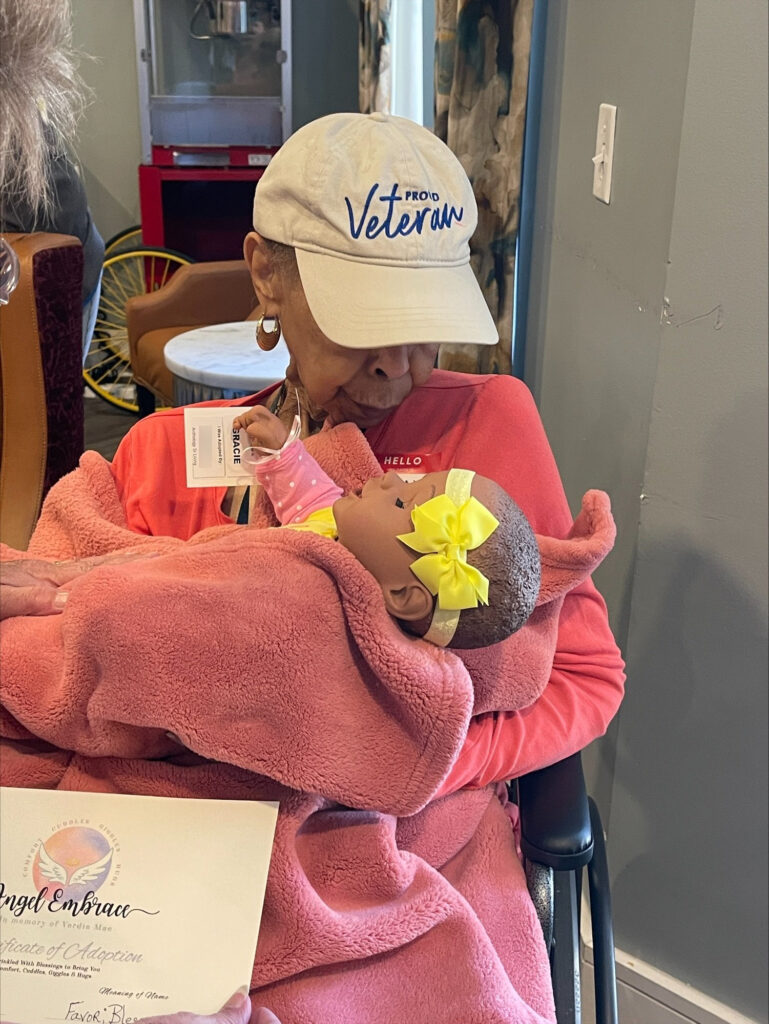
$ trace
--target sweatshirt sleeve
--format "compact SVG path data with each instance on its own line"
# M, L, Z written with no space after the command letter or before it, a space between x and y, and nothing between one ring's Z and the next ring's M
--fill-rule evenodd
M591 582L587 581L570 593L565 600L559 624L558 643L549 681L541 696L528 708L518 711L492 712L472 718L462 750L436 795L441 796L464 787L479 788L492 782L505 781L556 762L582 749L606 731L622 700L625 679L624 662L609 629L604 601Z
M590 579L566 595L560 618L556 650L548 684L538 699L525 710L492 712L472 719L465 744L438 795L443 795L465 786L478 787L539 769L573 754L604 733L620 705L625 683L624 663L609 626L605 602ZM454 463L469 465L499 482L520 505L536 532L565 537L571 524L571 515L550 447L530 393L521 382L510 378L497 378L486 386L470 417L464 443L460 446ZM498 447L488 445L492 422L494 430L505 442L501 459Z

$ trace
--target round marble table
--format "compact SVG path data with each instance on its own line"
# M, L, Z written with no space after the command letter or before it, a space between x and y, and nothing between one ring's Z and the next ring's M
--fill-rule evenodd
M258 347L255 339L256 323L252 320L199 327L180 334L170 340L164 350L165 363L173 375L174 404L178 406L214 399L236 399L253 393L283 378L289 359L288 350L282 339L272 351L265 352Z

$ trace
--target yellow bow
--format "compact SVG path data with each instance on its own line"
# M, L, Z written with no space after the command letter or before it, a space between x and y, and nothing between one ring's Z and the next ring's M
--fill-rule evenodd
M500 524L482 503L472 496L460 504L455 503L447 494L440 494L413 509L411 516L414 530L411 534L398 535L398 539L424 556L412 562L411 569L417 577L438 600L438 608L457 611L488 603L489 582L486 576L467 562L467 552L482 545Z

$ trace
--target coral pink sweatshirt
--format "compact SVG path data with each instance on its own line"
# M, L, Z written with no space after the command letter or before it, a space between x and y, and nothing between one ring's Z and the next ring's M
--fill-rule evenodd
M383 467L421 472L458 467L471 469L500 483L517 502L537 533L565 537L573 521L549 444L530 392L520 380L505 376L475 376L435 370L382 424L365 432L367 440ZM624 664L609 627L605 603L589 580L566 596L561 615L557 647L549 683L537 701L526 710L492 712L473 718L462 750L438 795L467 786L478 787L536 770L574 753L605 732L623 697ZM130 528L142 534L188 538L203 528L232 522L220 509L226 488L187 489L183 447L183 410L177 408L140 420L124 438L113 461L112 470ZM274 387L239 402L213 402L206 405L252 405L273 391Z

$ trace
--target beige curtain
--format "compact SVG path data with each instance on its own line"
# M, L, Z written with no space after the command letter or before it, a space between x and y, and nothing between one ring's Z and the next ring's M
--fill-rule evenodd
M392 0L360 0L359 27L359 107L361 113L371 113L377 111L391 113L390 17Z
M459 158L473 184L479 210L479 224L471 242L471 262L497 326L500 340L497 346L444 346L438 359L441 367L471 372L512 372L512 316L516 234L518 229L521 170L533 8L534 0L436 0L435 132Z

